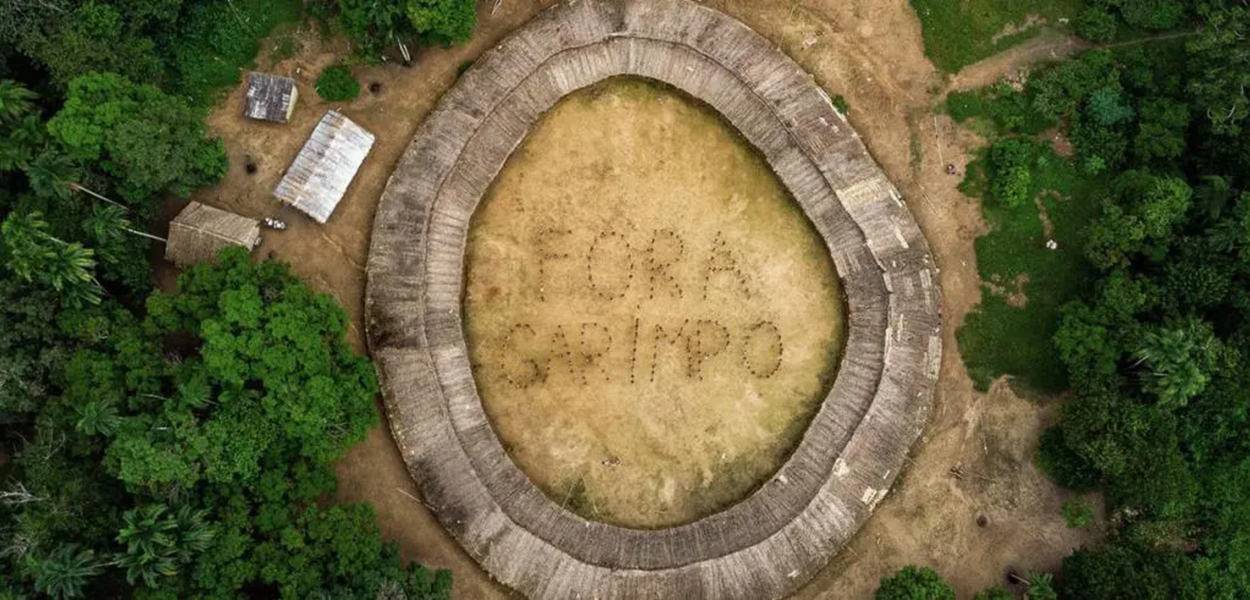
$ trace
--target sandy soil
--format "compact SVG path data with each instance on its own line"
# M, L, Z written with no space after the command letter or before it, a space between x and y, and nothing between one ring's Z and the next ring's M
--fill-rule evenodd
M833 94L842 94L850 104L849 118L892 180L904 192L943 272L945 357L931 421L898 483L846 549L797 596L805 599L870 597L880 578L909 563L936 567L963 597L1003 581L1008 570L1053 569L1072 548L1097 539L1092 530L1067 530L1058 511L1067 493L1050 484L1030 461L1041 429L1052 417L1050 409L1019 399L1003 384L976 394L957 351L955 333L965 314L982 298L971 240L984 230L975 202L956 191L958 178L944 174L946 162L962 169L977 138L932 110L952 81L938 74L923 55L919 23L906 0L727 0L708 3L739 17L788 52ZM293 263L293 270L315 288L335 295L352 317L351 341L363 351L360 321L364 283L363 264L373 212L387 177L420 120L455 79L457 67L492 45L542 7L536 1L506 0L497 15L486 14L490 3L482 3L481 22L471 42L458 48L422 51L415 69L387 66L354 68L364 83L382 82L383 89L339 108L378 135L377 145L333 219L323 228L278 206L270 191L328 105L317 101L310 81L346 48L308 37L301 54L268 69L297 77L302 98L292 123L278 127L241 119L241 89L229 95L209 119L213 131L225 138L233 162L222 184L198 194L196 199L251 215L283 214L292 224L289 231L269 234L262 252ZM385 427L380 427L338 465L340 500L372 502L385 535L398 542L405 556L455 571L458 598L500 597L507 594L466 556L425 508ZM952 78L962 85L993 81L1030 61L1049 57L1049 49L987 60ZM259 158L259 173L247 176L240 160L247 153ZM979 514L988 517L986 528L975 524Z
M478 386L487 414L513 459L552 499L588 518L634 527L659 527L689 522L726 508L758 487L774 473L798 441L832 382L842 327L841 297L832 263L821 240L760 156L712 111L669 89L637 79L614 79L567 96L538 123L499 176L471 224L467 260L466 331Z

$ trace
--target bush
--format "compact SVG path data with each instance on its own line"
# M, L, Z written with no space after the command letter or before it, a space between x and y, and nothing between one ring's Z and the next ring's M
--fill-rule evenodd
M325 69L316 81L315 88L319 97L330 102L343 102L353 100L360 94L360 84L352 75L348 67L344 65L335 65Z
M931 569L926 567L909 566L901 568L895 575L881 579L880 586L875 595L876 600L954 600L955 596L951 587L943 581L939 575Z
M1033 155L1033 145L1026 140L1008 139L996 143L990 148L991 190L994 199L1006 207L1020 207L1030 200L1030 192L1032 184L1032 175L1030 165Z
M995 586L982 591L975 595L973 600L1015 600L1013 595L1001 587Z
M1081 498L1074 498L1064 502L1061 508L1061 513L1066 523L1069 528L1083 528L1088 526L1093 522L1094 518L1093 508L1088 502Z
M844 115L849 113L849 105L843 96L839 94L834 96L831 100L833 105L838 111Z

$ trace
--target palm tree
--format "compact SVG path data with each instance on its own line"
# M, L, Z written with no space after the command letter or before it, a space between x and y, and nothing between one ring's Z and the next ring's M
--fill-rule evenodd
M84 227L100 244L105 246L112 242L120 241L123 232L166 243L166 239L133 229L130 222L125 217L125 209L117 205L94 205L93 210L93 215L84 223Z
M74 543L60 547L58 552L42 561L29 556L27 565L35 575L35 589L56 599L67 598L78 598L83 596L83 590L89 579L100 572L101 563L96 560L94 552L89 549L80 549Z
M205 511L192 511L187 505L172 514L164 504L151 504L128 511L123 516L124 524L117 537L117 541L126 545L126 551L118 555L117 564L127 569L127 580L132 584L141 579L149 587L154 587L160 578L175 575L179 566L190 563L195 555L207 549L214 533L204 521Z
M65 200L70 198L78 171L73 161L64 154L50 150L42 153L29 163L25 170L31 188L37 195Z
M121 422L116 407L112 402L98 401L90 402L83 406L80 412L80 418L76 425L78 430L88 435L99 435L110 437L115 433Z
M1026 600L1055 600L1059 597L1053 587L1053 574L1045 572L1028 572L1028 587L1025 594Z
M0 80L0 122L8 122L20 119L35 109L33 100L38 97L37 94L13 80Z
M7 265L16 275L27 281L39 281L49 285L61 295L63 299L72 305L95 304L99 302L102 288L93 275L95 264L94 253L80 244L66 242L48 234L48 225L39 211L33 211L25 214L11 213L0 226L0 233L3 237L8 259Z
M31 157L35 151L45 140L45 131L43 123L37 115L29 115L14 122L12 127L7 128L6 135L0 139L0 171L8 171L28 168Z
M167 514L167 507L160 504L152 504L127 511L123 517L123 525L116 539L126 546L126 551L118 556L117 565L127 568L127 580L132 584L141 578L148 587L154 587L159 577L175 575L177 568L173 554L176 538L174 534L177 522Z
M1162 404L1174 407L1182 406L1205 389L1208 379L1201 362L1207 351L1187 329L1178 328L1146 332L1136 353L1140 363L1145 362L1151 370L1145 386L1155 392Z

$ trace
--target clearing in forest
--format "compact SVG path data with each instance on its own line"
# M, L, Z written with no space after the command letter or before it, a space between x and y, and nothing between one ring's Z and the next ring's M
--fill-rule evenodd
M1061 24L1063 20L1075 18L1084 5L1083 0L1038 0L1027 2L1016 0L910 0L923 26L925 53L939 70L954 73L969 65L1031 39L1051 27Z
M837 278L826 248L790 196L756 152L713 111L673 90L638 79L614 79L567 96L544 117L510 159L474 215L466 257L465 328L476 380L487 414L513 460L550 498L587 518L634 527L662 527L693 521L737 502L773 474L795 446L832 383L842 339L844 310Z

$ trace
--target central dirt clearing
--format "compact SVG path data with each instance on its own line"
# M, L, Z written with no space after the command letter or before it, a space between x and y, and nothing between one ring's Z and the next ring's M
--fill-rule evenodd
M586 517L632 527L660 527L693 521L730 505L751 492L776 471L798 441L831 384L841 343L843 307L834 268L820 239L781 184L750 146L711 110L672 90L638 79L613 79L569 95L547 114L505 166L471 223L467 254L466 331L477 384L489 418L513 459L551 499Z

